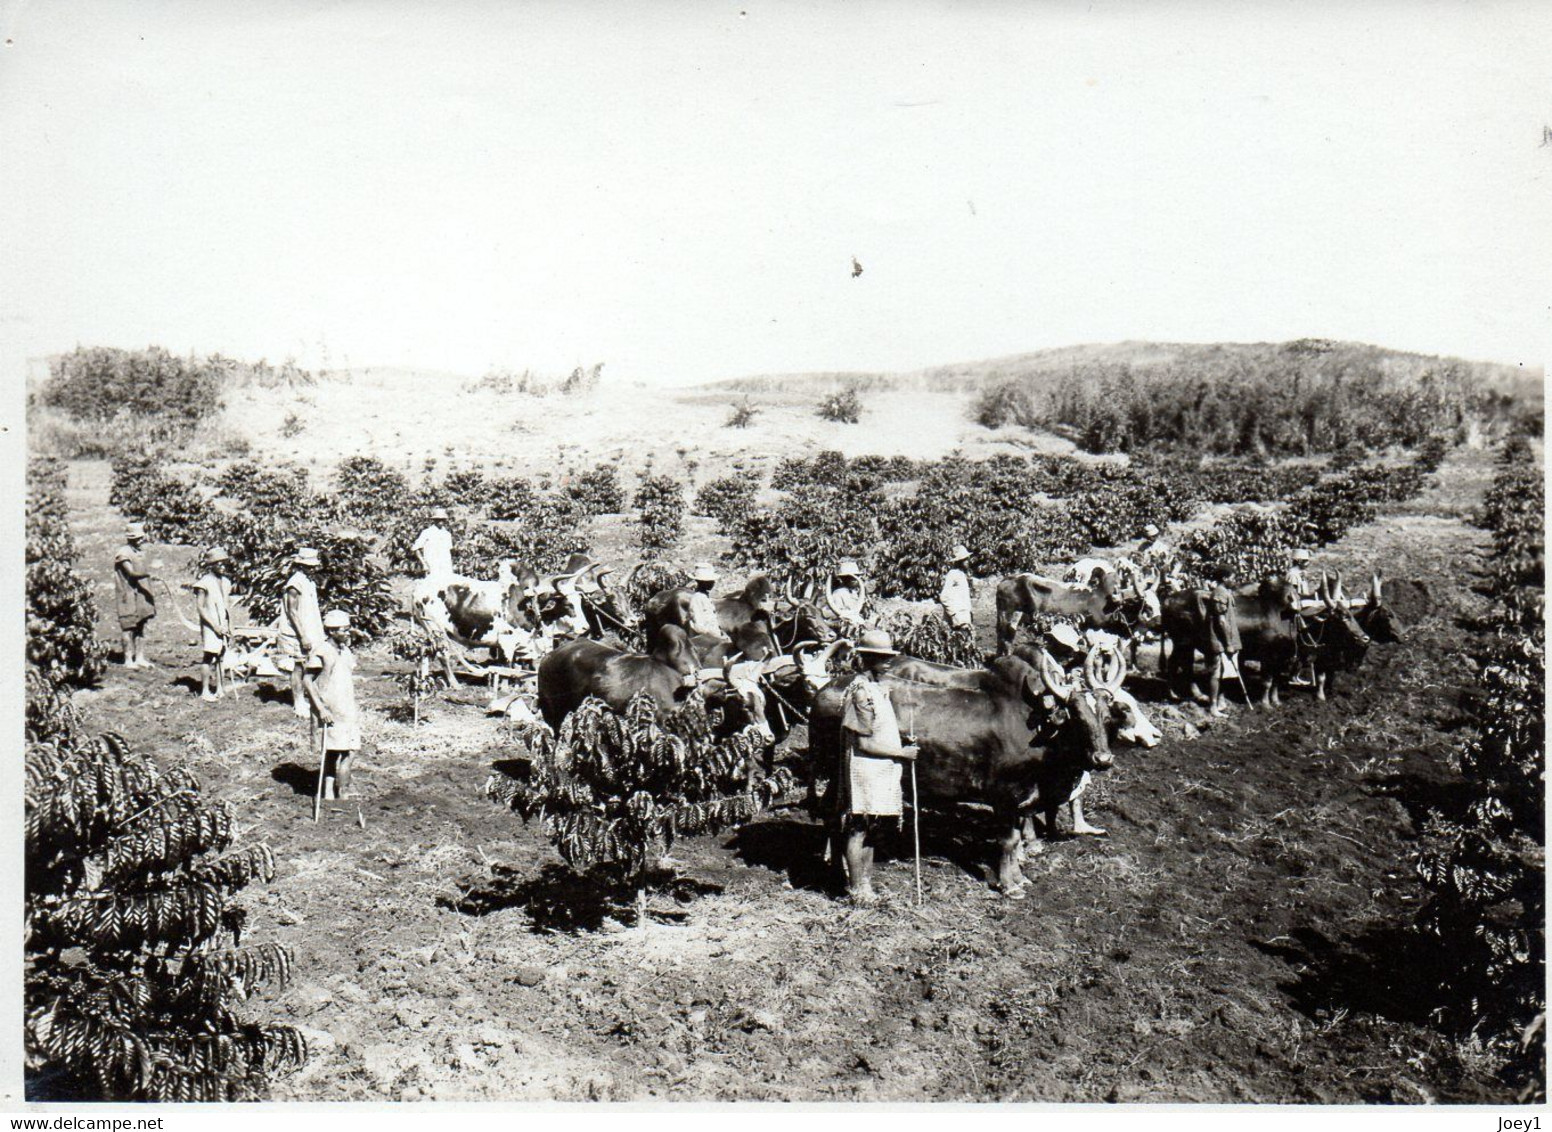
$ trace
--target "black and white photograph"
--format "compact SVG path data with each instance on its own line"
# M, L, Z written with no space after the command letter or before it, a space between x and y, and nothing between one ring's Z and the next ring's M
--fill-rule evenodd
M221 1101L302 1105L315 1127L349 1105L435 1102L699 1104L1070 1106L1470 1106L1486 1132L1546 1104L1544 368L1552 327L1552 7L1535 3L476 2L99 0L0 4L0 351L13 556L12 680L23 753L0 771L5 819L0 1111L49 1117L88 1102L153 1102L135 1116Z

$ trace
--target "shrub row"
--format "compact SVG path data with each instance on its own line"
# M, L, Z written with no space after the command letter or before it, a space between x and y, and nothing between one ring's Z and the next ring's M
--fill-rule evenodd
M1493 533L1494 555L1487 582L1496 607L1490 621L1493 631L1468 709L1476 731L1459 752L1463 806L1448 814L1435 813L1429 821L1417 870L1432 894L1418 922L1444 953L1442 1019L1485 1040L1503 1059L1506 1078L1521 1090L1521 1101L1545 1099L1545 931L1545 784L1544 493L1542 471L1523 441L1509 441L1481 520Z
M89 586L76 569L77 552L68 524L64 500L64 467L55 461L34 461L29 466L25 518L27 664L49 687L82 686L95 682L105 666L105 648L95 635L97 607Z

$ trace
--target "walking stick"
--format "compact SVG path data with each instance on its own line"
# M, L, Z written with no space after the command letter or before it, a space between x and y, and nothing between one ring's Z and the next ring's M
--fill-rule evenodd
M313 816L315 824L319 821L321 812L321 805L327 755L327 738L328 728L325 724L320 731L320 761L315 793Z
M920 906L923 901L919 820L919 797L917 787L915 759L910 762L912 791L914 860L916 895L916 905Z

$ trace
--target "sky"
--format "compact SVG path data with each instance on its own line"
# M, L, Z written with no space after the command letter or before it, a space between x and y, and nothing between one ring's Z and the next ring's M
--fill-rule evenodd
M476 375L498 367L552 374L603 361L607 378L666 383L813 370L903 370L1088 341L1269 341L1315 335L1508 363L1545 361L1552 293L1552 133L1552 6L1544 3L761 3L156 2L0 3L0 216L0 374L75 345L160 346L322 367L402 365Z

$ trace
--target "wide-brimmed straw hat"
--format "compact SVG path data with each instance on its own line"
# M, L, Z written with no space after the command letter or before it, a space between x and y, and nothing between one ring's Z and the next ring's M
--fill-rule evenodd
M430 512L429 517L434 520L445 520L449 518L449 514L447 508L440 506L436 506Z
M125 529L125 536L127 540L141 539L145 539L147 536L145 528L143 524L139 522L130 522Z
M834 572L834 577L851 577L855 578L860 576L860 571L858 565L854 560L848 559L843 559L836 568Z
M224 547L218 545L210 548L205 555L205 562L208 564L213 564L230 561L230 556Z
M855 646L856 652L880 655L898 655L898 651L893 646L892 638L887 631L874 629L863 632Z
M1155 537L1160 534L1160 530L1155 524L1149 523L1144 526L1144 535L1147 537Z
M694 581L714 582L718 580L718 574L709 562L701 562L694 566L691 576Z
M954 562L964 561L971 557L971 553L968 548L961 544L955 544L950 552L949 561Z
M321 564L318 549L310 547L304 547L297 550L294 556L294 562L299 565L309 565L316 566Z
M1052 626L1048 633L1049 638L1055 642L1074 652L1082 651L1084 647L1082 639L1077 631L1072 625L1062 622Z
M1298 548L1293 551L1291 557L1293 562L1309 562L1312 556L1310 550L1303 548Z
M322 617L322 623L325 628L348 628L351 620L348 612L338 609L331 609Z

